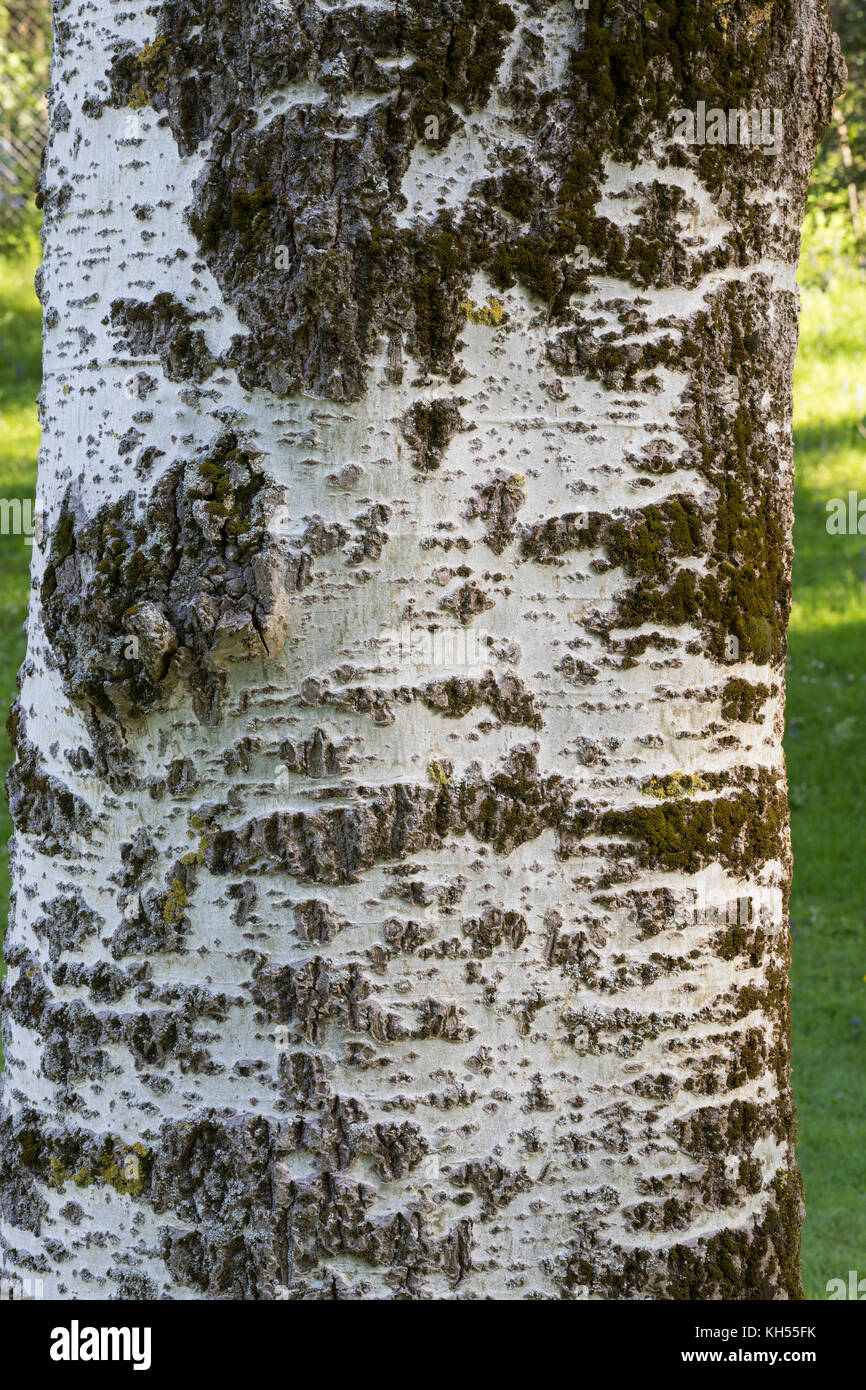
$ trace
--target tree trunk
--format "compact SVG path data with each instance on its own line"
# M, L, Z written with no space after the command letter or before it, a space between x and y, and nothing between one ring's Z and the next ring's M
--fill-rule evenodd
M58 1298L798 1298L801 1201L789 1080L789 840L781 737L791 550L791 376L796 344L798 234L812 159L843 71L823 4L537 0L405 0L395 7L288 0L57 1L50 144L45 169L43 543L35 550L28 647L13 724L14 912L8 939L2 1188L7 1277L38 1278Z

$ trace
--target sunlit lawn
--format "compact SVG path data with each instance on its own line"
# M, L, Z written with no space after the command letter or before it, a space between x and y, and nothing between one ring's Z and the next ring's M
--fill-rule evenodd
M838 276L827 291L805 290L800 356L796 376L796 553L790 647L787 752L791 789L795 868L791 911L794 937L793 993L795 1088L800 1117L800 1161L805 1179L808 1211L804 1239L804 1279L809 1297L824 1298L827 1280L857 1269L866 1276L866 832L866 585L866 536L828 536L825 501L858 488L866 499L866 439L856 425L866 426L866 275ZM0 497L33 497L38 434L34 402L39 384L39 308L32 289L35 255L25 262L0 259ZM29 552L21 536L1 536L0 549L0 703L6 710L14 697L16 672L24 653L22 626L27 604ZM9 892L5 847L0 864L3 914ZM4 847L10 827L4 802L0 833ZM4 776L10 755L4 737L1 756Z
M791 907L794 948L793 993L795 1091L800 1119L800 1162L806 1185L807 1217L804 1234L804 1280L808 1297L825 1298L827 1281L855 1269L866 1273L866 852L866 535L828 535L826 501L857 489L866 498L866 431L866 276L843 269L826 290L804 289L800 355L795 378L795 455L796 465L794 603L790 631L786 749L791 793L795 866Z

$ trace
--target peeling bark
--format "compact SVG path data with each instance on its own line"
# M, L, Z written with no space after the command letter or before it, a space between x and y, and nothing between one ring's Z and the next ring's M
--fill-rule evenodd
M811 162L843 71L823 4L521 0L404 0L392 6L261 0L56 0L52 131L43 175L45 351L40 474L46 541L35 549L27 652L13 724L14 910L7 942L0 1209L7 1276L40 1276L50 1297L540 1299L797 1298L801 1202L789 1077L787 905L791 857L781 743L791 548L791 376L796 343L799 229ZM778 112L781 148L677 140L674 116L698 106Z

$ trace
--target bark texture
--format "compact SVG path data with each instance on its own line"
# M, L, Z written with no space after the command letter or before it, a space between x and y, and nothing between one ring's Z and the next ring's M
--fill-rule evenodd
M396 4L253 0L56 0L51 138L43 174L45 353L41 479L46 538L35 552L27 656L13 720L14 916L7 941L1 1183L6 1277L37 1277L57 1297L496 1299L797 1297L801 1202L789 1081L787 896L790 858L781 732L791 549L791 373L796 344L798 233L812 157L843 69L824 6L811 0L588 0L402 0ZM678 140L674 113L698 106L778 112L780 148Z

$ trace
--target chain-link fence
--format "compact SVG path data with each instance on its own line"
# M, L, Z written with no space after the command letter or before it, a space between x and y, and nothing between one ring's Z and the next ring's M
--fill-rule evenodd
M13 234L34 216L34 200L47 127L45 91L48 81L50 42L50 0L0 0L0 236Z

